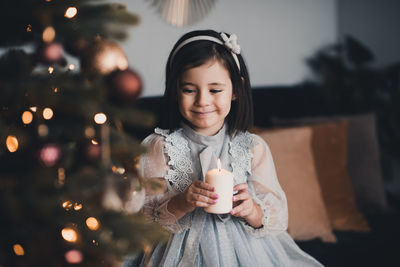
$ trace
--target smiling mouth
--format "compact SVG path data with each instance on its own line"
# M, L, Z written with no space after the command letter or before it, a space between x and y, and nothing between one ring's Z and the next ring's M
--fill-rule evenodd
M192 111L193 113L199 116L203 116L213 113L214 111L201 112L197 111Z

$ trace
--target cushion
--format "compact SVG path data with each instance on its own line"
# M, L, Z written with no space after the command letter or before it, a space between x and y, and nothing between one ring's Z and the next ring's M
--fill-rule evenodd
M345 120L349 121L348 122L347 166L354 191L357 205L362 212L366 213L383 212L387 211L388 206L384 190L383 180L381 170L380 159L377 134L376 129L376 119L374 113L365 113L363 114L343 116L319 117L297 118L293 119L275 118L272 120L274 125L281 127L308 125L327 122L339 122Z
M349 122L348 137L348 168L350 176L354 189L357 203L361 211L368 213L381 212L387 211L388 207L386 196L384 190L383 179L381 171L379 148L376 126L376 119L375 114L371 113L368 114L354 115L347 118Z
M294 128L270 130L255 130L254 132L266 141L270 147L274 161L279 181L286 195L288 204L289 216L289 220L288 233L296 240L310 240L315 238L319 238L326 242L336 242L329 220L318 182L311 145L312 129L309 127Z
M352 184L350 180L347 168L347 141L348 121L342 121L335 123L325 123L312 126L313 131L312 146L317 174L323 197L328 213L329 218L332 226L335 230L346 231L370 231L368 223L358 209L356 203Z

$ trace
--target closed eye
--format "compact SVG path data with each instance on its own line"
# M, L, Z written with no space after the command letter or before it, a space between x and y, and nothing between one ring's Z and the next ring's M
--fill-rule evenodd
M221 92L223 91L219 89L210 89L209 91L214 94Z
M195 91L195 90L187 88L183 88L181 89L183 93L187 93L188 94L196 92Z

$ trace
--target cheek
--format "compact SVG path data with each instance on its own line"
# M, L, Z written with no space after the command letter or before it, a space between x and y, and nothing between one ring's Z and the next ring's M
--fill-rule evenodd
M183 96L180 96L179 100L178 99L179 112L180 110L181 114L184 114L185 112L185 110L189 109L190 105L190 102L188 98Z
M228 115L231 109L231 103L232 103L230 99L225 100L222 104L221 102L221 109L225 112L223 113L227 113L224 115Z

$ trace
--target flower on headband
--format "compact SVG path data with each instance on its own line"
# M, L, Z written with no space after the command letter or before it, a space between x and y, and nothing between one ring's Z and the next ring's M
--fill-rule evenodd
M224 45L234 53L236 54L240 54L240 45L237 44L237 38L236 34L231 34L229 38L227 36L225 33L222 33L220 34L224 42Z

